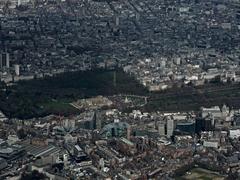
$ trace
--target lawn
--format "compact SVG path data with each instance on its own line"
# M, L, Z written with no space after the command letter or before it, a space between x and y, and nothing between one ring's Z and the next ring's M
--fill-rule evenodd
M53 100L50 101L42 103L39 104L39 107L46 110L50 113L62 115L68 115L75 114L79 112L79 110L70 105L69 102Z
M181 177L175 179L180 180L224 180L224 177L215 172L200 168L195 168L193 169Z

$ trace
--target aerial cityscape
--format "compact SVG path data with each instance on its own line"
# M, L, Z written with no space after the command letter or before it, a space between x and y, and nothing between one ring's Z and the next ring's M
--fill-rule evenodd
M0 0L0 180L76 180L81 179L108 180L240 180L240 0L33 0Z

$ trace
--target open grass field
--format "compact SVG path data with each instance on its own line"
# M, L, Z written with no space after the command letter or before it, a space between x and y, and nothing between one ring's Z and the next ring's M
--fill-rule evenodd
M80 111L76 108L75 108L68 103L68 102L52 100L53 101L47 101L43 103L40 103L39 106L41 109L45 109L46 110L50 113L62 115L67 114L69 115L78 113Z
M200 168L195 168L193 169L181 177L177 178L177 180L224 180L224 177L215 172Z

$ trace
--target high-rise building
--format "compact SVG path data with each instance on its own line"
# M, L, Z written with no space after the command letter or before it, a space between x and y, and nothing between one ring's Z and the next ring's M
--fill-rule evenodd
M169 137L169 138L173 135L174 127L174 120L170 118L167 120L167 137Z
M20 65L16 64L14 66L14 71L16 76L19 76L20 74Z
M136 13L135 18L136 18L136 22L139 23L140 19L140 14L138 13Z
M127 139L130 140L131 138L131 127L130 125L127 129Z
M116 17L115 15L115 25L118 26L119 26L120 22L118 14Z
M10 67L10 58L9 53L1 53L0 58L0 69L5 68L3 67L8 68Z
M9 68L10 66L10 57L9 53L6 53L6 67Z
M166 131L166 127L165 123L159 123L158 125L158 129L159 135L163 136L167 134L165 133Z
M178 130L178 131L183 133L194 134L195 132L195 122L192 122L186 121L184 122L177 122L176 125L176 130Z
M94 114L94 119L95 129L101 129L102 121L102 115L100 111L95 111Z
M196 122L195 127L195 133L200 133L200 132L205 130L205 126L204 128L205 124L205 119L203 118L198 117L197 119L196 117L196 121L194 122Z

